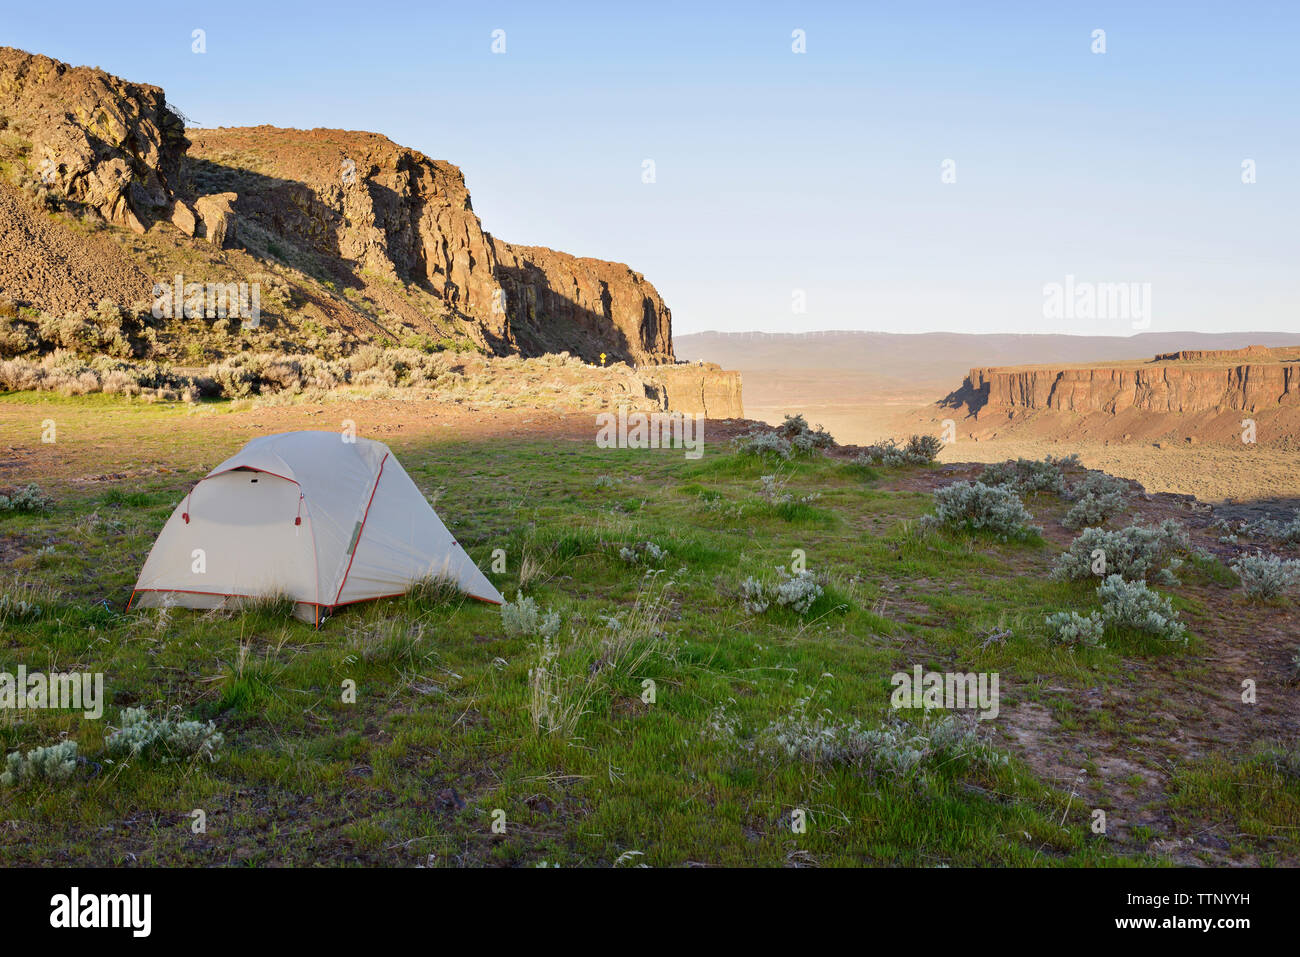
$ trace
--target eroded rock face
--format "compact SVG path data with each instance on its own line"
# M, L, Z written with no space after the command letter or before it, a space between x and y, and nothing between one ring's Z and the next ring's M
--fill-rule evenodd
M591 362L655 365L672 363L671 314L654 287L628 266L495 240L481 227L460 169L371 133L265 127L185 131L183 119L167 106L163 90L10 48L0 48L0 111L15 134L30 145L26 162L33 174L44 176L48 188L100 211L108 221L142 232L158 221L219 246L292 244L343 284L359 269L401 282L418 283L444 301L452 315L471 323L470 335L501 354L569 351Z
M674 365L664 365L649 372L647 377L662 387L666 409L688 413L703 413L709 418L744 418L741 373L734 371L728 371L713 363L683 363Z
M90 67L72 67L46 57L0 46L0 110L15 133L31 144L27 163L47 188L99 211L108 221L141 232L170 207L179 179L181 157L188 145L182 120L167 107L164 92L156 86L131 83Z
M1206 361L1260 358L1268 358L1272 355L1272 351L1269 347L1258 345L1252 345L1240 349L1222 350L1183 350L1176 352L1156 355L1155 361Z
M499 351L533 355L566 350L587 360L655 364L672 362L670 313L652 285L626 265L576 257L541 247L517 246L492 237L482 229L460 169L369 132L257 128L191 131L197 180L241 183L236 211L270 233L393 279L427 284L455 312L478 323L486 341ZM223 166L223 156L256 156L256 176Z
M515 339L527 353L571 350L590 362L597 362L603 352L607 362L625 360L641 364L672 363L671 314L652 284L624 264L577 257L543 247L520 246L493 239L498 278L505 291L506 309Z
M240 183L235 210L267 231L325 256L345 259L370 272L396 280L427 283L456 312L482 322L492 341L511 346L490 243L472 209L460 169L397 145L376 134L330 130L284 130L272 127L193 131L196 181ZM234 154L255 157L256 173L226 165L224 157Z
M948 405L964 407L975 416L1047 409L1084 413L1099 412L1118 414L1130 409L1161 413L1188 413L1230 410L1253 412L1285 405L1300 405L1300 363L1280 361L1216 366L1161 364L1134 367L1053 369L973 368L959 391L949 397Z

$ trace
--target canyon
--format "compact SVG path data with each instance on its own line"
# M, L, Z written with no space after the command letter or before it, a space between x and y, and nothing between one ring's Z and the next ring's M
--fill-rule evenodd
M1300 503L1300 403L1296 393L1300 335L1261 331L1228 333L1158 332L1124 337L827 331L807 334L705 333L677 337L678 355L713 359L745 376L745 413L774 425L795 410L826 427L840 442L863 444L920 433L951 437L939 459L948 462L987 462L1078 453L1086 465L1140 481L1149 491L1192 494L1206 501L1232 500L1285 511Z

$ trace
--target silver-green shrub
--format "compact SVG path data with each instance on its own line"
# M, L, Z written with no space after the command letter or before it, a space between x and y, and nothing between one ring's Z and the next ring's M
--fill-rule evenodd
M968 718L949 715L916 726L894 718L874 727L866 727L860 721L838 722L828 710L809 716L802 700L789 714L772 722L757 735L751 747L759 755L817 764L832 764L856 766L872 772L907 777L944 764L993 766L1006 763L1008 759L989 745L978 732L976 722Z
M1095 528L1086 528L1058 558L1051 576L1058 580L1085 580L1089 578L1117 574L1128 580L1147 580L1167 567L1175 567L1174 556L1191 548L1187 530L1172 518L1158 525L1150 526L1132 525L1117 531Z
M1125 496L1130 490L1129 481L1098 471L1088 471L1083 479L1071 486L1066 497L1073 500L1089 495L1103 496L1117 493Z
M1101 640L1104 632L1104 620L1098 612L1091 612L1086 617L1074 612L1061 611L1048 616L1045 620L1049 630L1049 638L1053 643L1071 646L1083 645L1093 647L1104 647Z
M1248 597L1254 600L1268 599L1293 589L1300 581L1300 560L1284 560L1275 555L1267 555L1258 551L1252 554L1241 554L1229 565L1238 576Z
M778 569L782 579L775 587L772 596L779 606L790 608L800 615L805 615L823 594L823 588L808 571L801 571L791 575L783 569Z
M661 564L668 555L668 550L659 546L652 541L642 541L629 546L621 547L619 553L621 560L630 565L649 565L653 567L661 567Z
M1107 493L1099 495L1088 493L1075 501L1062 519L1063 526L1071 530L1091 526L1098 526L1111 517L1125 510L1126 502L1123 493Z
M31 621L39 618L42 614L42 607L30 599L25 592L13 593L6 591L0 594L0 624Z
M1099 525L1114 515L1122 512L1127 508L1128 482L1100 472L1089 472L1087 476L1071 488L1066 496L1075 502L1063 518L1062 523L1066 528L1075 529Z
M729 744L735 742L739 728L739 719L734 715L728 714L726 703L714 707L700 732L700 738L713 743L722 744Z
M66 780L75 773L78 762L78 749L76 741L66 740L57 744L28 751L25 757L21 752L10 752L6 758L4 771L0 773L0 785L11 787L40 782L56 782Z
M738 451L744 454L785 459L789 459L794 451L791 443L773 431L760 428L755 428L733 440L733 444Z
M549 608L543 614L538 608L533 598L522 596L522 592L517 592L516 602L501 605L501 614L503 629L508 636L553 639L558 635L560 624L560 615Z
M765 582L752 576L740 583L739 597L746 612L752 614L762 614L774 603L779 606L789 608L801 616L807 613L824 592L823 587L812 573L806 570L792 574L778 566L780 581L774 584Z
M1040 531L1029 523L1032 517L1014 490L1007 487L988 486L981 482L958 482L938 489L934 494L937 512L926 523L949 527L991 532L1004 541L1010 539L1025 540Z
M1111 574L1097 589L1097 594L1103 603L1102 616L1106 626L1131 628L1166 640L1187 643L1188 638L1185 626L1178 618L1169 598L1149 589L1145 581L1126 581L1120 574Z
M9 512L36 512L49 510L54 504L52 497L48 496L37 484L31 483L18 488L7 495L0 494L0 513Z
M906 465L925 465L934 461L942 447L942 441L936 436L913 434L906 444L901 444L892 438L866 446L864 450L856 459L858 463L868 465L899 466Z
M740 600L746 612L752 614L760 614L766 611L770 604L767 585L755 577L751 576L740 583Z
M1021 458L986 465L978 478L984 485L1009 487L1022 495L1037 492L1048 492L1067 497L1068 489L1063 468L1068 467L1080 467L1080 462L1077 453L1061 458L1049 456L1042 460L1033 460Z
M833 447L836 443L832 436L820 424L811 428L802 414L795 415L786 415L782 424L775 429L781 437L790 441L794 450L807 455L815 450Z
M1282 544L1300 544L1300 509L1296 509L1290 520L1284 521L1278 521L1265 518L1250 522L1241 522L1238 528L1239 534L1244 534Z
M758 426L733 440L733 445L741 453L788 459L796 455L811 455L816 451L834 446L835 442L832 436L820 426L810 427L802 415L787 415L783 423L774 429Z
M814 492L803 495L797 495L786 490L786 481L773 474L760 476L759 482L760 488L758 496L773 505L802 504L810 504L821 498L821 493Z
M165 763L205 760L215 762L225 739L212 721L176 720L170 717L154 718L143 708L126 708L121 714L119 727L111 732L104 740L108 753L117 757L155 760Z

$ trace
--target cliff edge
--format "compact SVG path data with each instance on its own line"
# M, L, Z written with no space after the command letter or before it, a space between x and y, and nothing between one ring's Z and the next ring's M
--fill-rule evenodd
M627 265L505 242L482 229L460 169L370 132L274 128L189 129L161 88L0 46L0 297L17 308L57 314L90 311L105 297L126 308L149 302L154 285L183 271L186 282L260 281L275 292L267 301L267 327L291 333L307 328L336 332L355 342L423 337L501 355L535 356L566 351L586 361L657 367L674 364L671 313L652 283Z

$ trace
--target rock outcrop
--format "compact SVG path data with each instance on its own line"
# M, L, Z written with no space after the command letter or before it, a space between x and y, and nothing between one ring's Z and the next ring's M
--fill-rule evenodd
M292 130L258 127L191 131L196 182L237 187L236 213L270 234L326 257L336 257L388 278L426 285L459 316L477 323L487 344L500 352L532 355L566 350L587 360L654 365L673 362L670 313L652 285L626 265L578 257L540 247L514 246L483 231L459 168L369 133L334 130ZM239 157L246 166L232 167L227 157Z
M1206 362L1220 357L1203 353L1178 354L1194 357L1189 364L1158 357L1150 363L1071 368L972 368L961 388L944 400L945 407L962 409L977 418L1043 410L1116 414L1132 409L1153 413L1196 413L1228 411L1256 412L1283 406L1300 405L1300 356L1295 350L1252 347L1248 350L1230 350L1227 359L1244 352L1258 360L1250 363Z
M528 355L562 350L578 342L577 354L589 361L597 361L603 352L607 361L630 358L639 364L672 363L671 314L653 286L624 264L577 257L542 247L518 246L493 238L497 277L505 293L505 306L513 338Z
M1183 350L1170 353L1158 354L1154 357L1156 362L1173 361L1189 362L1260 358L1268 359L1273 356L1274 350L1262 345L1252 345L1239 349L1217 350Z
M159 87L128 82L91 67L75 67L41 56L0 46L0 128L8 127L5 146L26 168L28 195L52 194L100 213L107 221L143 233L157 226L229 250L239 247L259 258L290 262L315 277L330 276L335 290L369 288L372 276L412 285L441 301L436 322L454 325L454 338L467 338L498 353L531 355L567 351L588 361L656 366L674 362L670 312L653 286L629 267L538 247L516 246L488 235L474 212L461 170L373 133L264 127L189 131ZM400 295L380 292L371 299L407 311L401 322L407 333L419 327L422 306L402 305ZM21 263L11 270L20 280L9 297L43 305L50 301L21 277L33 270ZM388 334L389 329L372 314L361 323Z
M661 387L665 408L686 413L701 413L710 418L744 418L741 373L734 371L728 371L713 363L679 363L660 367L647 371L647 378Z
M191 131L193 179L206 187L237 186L234 211L279 241L299 247L327 260L340 259L388 279L424 284L458 314L481 324L487 341L502 352L516 351L505 311L505 296L497 280L492 244L473 211L460 169L398 145L377 134L331 130L289 130L267 127ZM240 165L232 165L229 157L240 157Z
M155 86L127 82L95 68L77 67L12 48L0 47L0 111L12 132L29 144L27 160L46 188L93 209L110 222L142 232L170 206L178 185L181 159L188 145L182 119L167 106L163 90Z

